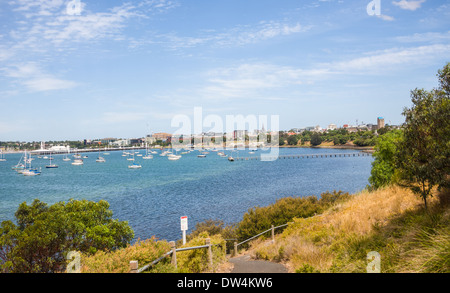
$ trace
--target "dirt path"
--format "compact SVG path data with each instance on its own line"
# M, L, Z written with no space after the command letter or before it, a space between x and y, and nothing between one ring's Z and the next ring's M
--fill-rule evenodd
M229 259L229 262L233 264L234 268L232 269L231 273L288 273L287 269L281 264L279 264L267 261L257 260L251 260L251 257L248 255L244 255Z

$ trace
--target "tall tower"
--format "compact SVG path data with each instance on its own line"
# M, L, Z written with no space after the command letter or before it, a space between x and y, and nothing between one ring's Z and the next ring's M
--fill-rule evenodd
M377 122L377 128L380 129L385 127L385 121L383 117L378 117Z

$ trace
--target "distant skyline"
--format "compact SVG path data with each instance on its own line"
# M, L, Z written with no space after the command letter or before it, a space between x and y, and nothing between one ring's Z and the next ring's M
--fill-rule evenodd
M438 86L436 74L450 59L450 1L413 0L381 1L380 15L369 15L366 9L371 0L314 0L308 1L226 0L146 0L142 1L98 0L9 0L0 2L0 141L42 141L113 137L122 138L141 137L154 132L172 133L177 129L170 126L172 118L177 115L193 116L194 107L202 107L205 115L279 115L280 130L319 125L369 123L376 124L378 117L383 116L387 124L403 124L402 108L411 106L410 91L416 88L431 89Z

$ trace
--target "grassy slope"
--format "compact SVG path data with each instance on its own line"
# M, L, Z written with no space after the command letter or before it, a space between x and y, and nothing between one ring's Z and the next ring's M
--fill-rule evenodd
M366 272L367 261L366 257L368 252L377 250L381 255L381 272L450 272L450 216L448 201L449 193L434 198L428 212L423 209L423 205L419 198L407 190L397 187L390 187L372 192L365 191L355 195L351 200L335 206L320 215L304 219L296 219L282 234L278 235L275 244L261 241L253 244L251 251L258 258L285 262L292 272Z

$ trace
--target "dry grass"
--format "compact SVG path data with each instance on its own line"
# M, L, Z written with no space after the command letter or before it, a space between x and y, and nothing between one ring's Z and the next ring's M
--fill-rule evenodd
M371 233L375 226L382 227L393 217L413 209L422 204L421 200L406 189L394 186L372 192L364 191L355 195L352 199L336 206L317 216L304 219L294 219L294 223L287 228L282 234L278 235L275 244L269 242L253 244L252 249L254 255L259 258L286 262L291 272L302 266L307 264L322 272L329 271L335 257L332 250L352 238L357 239Z

